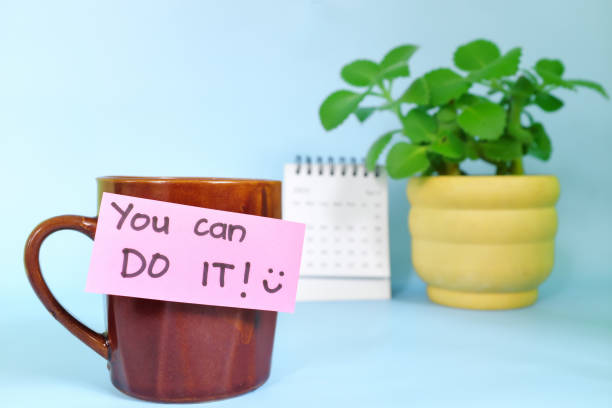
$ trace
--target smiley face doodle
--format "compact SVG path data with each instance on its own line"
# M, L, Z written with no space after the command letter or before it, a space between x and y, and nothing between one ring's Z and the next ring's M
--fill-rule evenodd
M272 288L271 289L267 279L263 279L263 286L265 291L269 293L275 293L279 291L282 287L282 284L279 283L276 287ZM272 268L268 268L268 273L272 274L274 272ZM281 271L280 270L279 275L279 276L283 277L285 272Z

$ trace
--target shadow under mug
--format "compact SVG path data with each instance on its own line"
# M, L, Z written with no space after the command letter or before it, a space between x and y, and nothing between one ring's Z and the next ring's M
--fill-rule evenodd
M44 239L53 232L66 229L78 230L93 239L98 218L68 215L48 219L37 226L28 238L25 248L25 269L32 287L49 312L74 335L107 360L112 382L118 389L129 395L146 400L165 402L196 402L230 397L255 389L265 382L269 375L277 312L172 302L110 295L106 296L107 330L104 334L95 332L76 319L62 307L50 291L42 276L39 261L39 250ZM98 189L98 207L103 192L107 192L143 198L281 219L281 182L274 181L238 179L193 178L102 177L97 179Z

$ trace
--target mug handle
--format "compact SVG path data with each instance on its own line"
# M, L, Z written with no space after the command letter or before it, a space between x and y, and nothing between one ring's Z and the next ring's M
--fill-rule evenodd
M24 258L26 273L32 287L39 298L51 315L73 334L105 359L109 359L109 344L106 336L91 329L79 321L61 306L49 289L41 273L39 258L40 247L45 238L54 232L67 229L78 231L94 239L97 223L97 218L72 215L64 215L51 218L39 224L31 233L25 245Z

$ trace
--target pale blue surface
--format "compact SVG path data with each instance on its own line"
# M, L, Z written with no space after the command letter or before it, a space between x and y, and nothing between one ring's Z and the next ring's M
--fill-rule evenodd
M544 287L541 299L534 307L514 311L486 312L459 310L431 305L425 297L422 285L417 282L409 282L412 289L398 292L392 301L311 303L298 304L294 315L279 314L271 376L260 389L240 397L203 405L214 407L452 407L610 407L612 403L612 333L610 313L612 306L608 288L574 288L559 294ZM26 314L3 316L2 326L12 328L2 335L11 346L5 352L0 379L2 386L1 400L8 402L7 407L45 404L51 407L132 407L153 405L124 396L111 385L105 361L69 334L40 309Z
M0 404L7 399L14 406L133 406L141 404L112 390L103 361L55 322L36 299L23 274L22 248L29 231L42 219L64 213L95 214L95 176L111 174L281 178L283 164L296 154L362 156L373 138L395 125L393 117L382 114L361 127L352 119L332 134L324 133L317 120L318 105L329 92L342 86L338 73L343 63L359 57L379 59L387 49L404 42L422 45L411 65L415 76L436 66L448 66L455 46L481 36L496 40L504 49L523 44L527 64L542 56L562 58L568 76L595 79L612 91L612 3L605 1L541 1L279 2L58 2L0 1L0 144L3 191L0 209L5 216L0 244L4 279L0 288L1 331ZM446 309L426 303L423 287L411 269L403 182L390 183L391 249L395 299L391 302L376 302L299 305L295 314L280 317L271 379L261 390L218 405L273 406L338 406L342 401L358 405L449 406L453 400L459 406L517 406L516 401L565 405L611 406L612 382L612 211L610 103L589 91L561 94L567 104L558 115L539 114L553 138L555 152L549 164L527 160L527 172L557 174L562 186L556 265L537 306L520 311L484 313ZM47 280L59 298L76 315L100 331L103 327L101 299L83 292L91 242L76 233L61 232L48 239L41 254Z

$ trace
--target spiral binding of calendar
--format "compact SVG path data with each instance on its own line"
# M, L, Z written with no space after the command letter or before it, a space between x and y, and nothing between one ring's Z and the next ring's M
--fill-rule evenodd
M320 175L323 175L326 169L328 170L330 175L339 174L343 176L350 175L355 177L360 176L368 176L371 172L365 167L364 160L358 163L356 158L351 157L348 163L345 157L339 157L337 162L330 156L325 164L323 157L317 155L315 164L310 156L305 156L303 161L302 156L298 155L296 158L296 174L304 173L310 175L316 172ZM381 173L380 166L376 165L375 169L373 173L375 177L379 177ZM363 171L360 175L360 168L359 164L363 164Z

